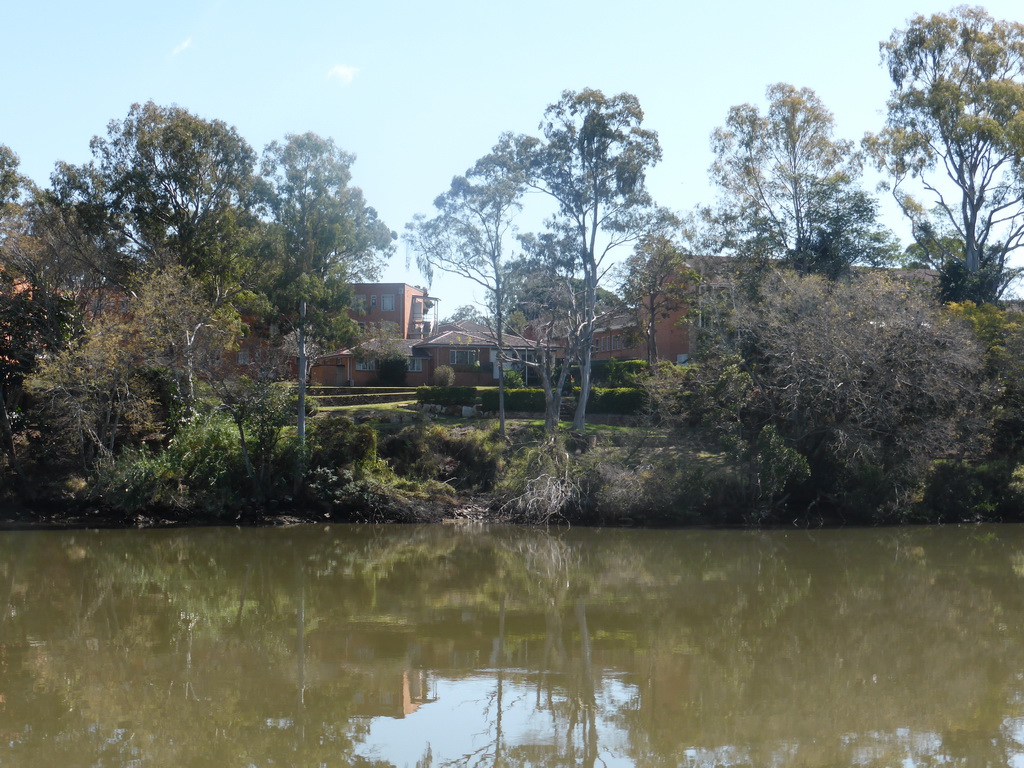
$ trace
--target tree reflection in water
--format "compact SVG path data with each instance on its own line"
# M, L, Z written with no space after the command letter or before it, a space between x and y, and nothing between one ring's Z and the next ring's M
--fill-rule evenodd
M332 528L134 532L19 532L0 535L0 763L22 766L169 765L212 766L778 766L1003 765L1024 760L1024 591L1024 531L1015 527L822 532L544 531L475 527Z

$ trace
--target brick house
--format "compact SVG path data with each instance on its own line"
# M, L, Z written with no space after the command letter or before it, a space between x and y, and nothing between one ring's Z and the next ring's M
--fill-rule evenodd
M405 356L407 369L406 382L410 387L430 384L435 369L442 365L449 365L455 372L455 386L485 386L496 385L498 380L498 347L496 337L490 329L476 323L462 321L438 325L427 337L416 339L404 339L386 342L390 353L396 349ZM313 385L328 386L365 386L377 381L380 362L373 354L372 348L338 350L318 358L313 368L311 377ZM524 356L532 353L536 343L517 335L505 333L504 346L514 356Z
M634 317L624 314L619 314L598 321L594 332L592 361L622 360L644 360L647 354L645 337L642 329L638 329ZM691 351L692 338L694 332L687 315L689 308L685 307L659 317L655 326L659 359L680 363L688 362Z
M363 330L379 328L383 340L366 342L362 347L336 350L321 356L314 362L311 371L311 384L322 386L364 386L378 381L380 361L373 353L376 346L390 355L397 351L405 357L407 366L406 383L411 386L427 385L438 366L449 365L456 371L456 385L493 385L497 383L498 367L497 341L492 331L484 326L467 321L439 325L437 321L438 299L429 295L426 289L402 283L365 283L352 286L354 294L350 315ZM526 355L536 343L512 334L506 334L506 346Z
M366 283L352 285L354 295L350 315L361 327L390 325L395 328L399 339L421 339L428 336L437 323L436 310L439 299L429 296L426 289L402 283Z

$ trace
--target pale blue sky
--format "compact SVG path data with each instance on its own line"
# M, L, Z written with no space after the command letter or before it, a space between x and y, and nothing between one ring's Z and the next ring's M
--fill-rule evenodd
M878 44L917 13L947 12L951 5L924 5L922 0L863 0L859 2L689 2L522 0L518 3L302 0L291 2L183 0L174 3L37 1L6 0L1 33L7 75L0 98L0 140L20 155L23 172L44 185L56 160L80 163L90 160L89 141L113 119L124 119L132 102L172 103L234 125L257 151L285 134L315 130L357 156L353 177L390 227L400 232L415 213L431 213L433 198L493 145L502 131L534 132L545 108L566 89L597 88L609 93L633 92L645 108L647 126L659 132L665 159L648 177L658 203L682 211L712 199L706 173L710 160L708 137L734 103L762 102L766 85L780 81L813 88L835 115L839 136L855 140L880 126L890 83L879 62ZM438 278L433 286L448 310L471 299L466 287ZM995 18L1022 20L1020 0L998 0L984 5ZM406 271L403 245L385 274L388 279L422 283L419 273ZM890 226L903 229L891 210Z

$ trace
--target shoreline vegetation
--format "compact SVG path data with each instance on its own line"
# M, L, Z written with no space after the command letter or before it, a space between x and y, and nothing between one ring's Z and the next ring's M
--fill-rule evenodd
M207 400L172 439L152 434L139 446L99 462L92 476L51 451L42 432L29 428L22 432L23 471L33 480L30 487L7 483L0 494L0 526L7 528L138 528L356 523L478 523L650 527L800 527L1013 521L1024 519L1024 472L1019 461L1019 413L992 405L1008 395L976 377L950 391L945 408L936 400L919 416L887 412L899 383L879 361L886 391L852 393L854 399L874 399L867 411L853 418L804 366L800 386L820 388L805 394L805 411L771 422L767 396L790 395L792 381L773 392L765 380L758 388L740 358L709 346L700 365L658 367L611 365L618 387L596 387L593 401L612 413L590 416L584 434L574 433L566 421L550 436L541 413L507 412L503 438L495 414L480 407L495 401L494 388L421 387L416 399L394 401L396 390L376 397L369 388L347 397L339 390L314 390L308 403L307 455L299 455L294 425L287 425L295 395L287 385L275 384L249 416L247 436L215 400ZM1001 309L929 305L946 315L958 332L1003 321L1002 342L1024 341L1019 314ZM982 460L958 459L920 435L948 434L961 441L980 438L960 430L981 425L976 407L988 416ZM783 430L797 421L840 436L843 442L816 456ZM542 390L508 389L510 405L543 402ZM902 346L891 351L906 356L911 350L898 326L894 331ZM860 280L850 295L870 295L871 280ZM949 408L957 429L935 424ZM300 460L305 468L301 484L295 484L293 468ZM854 381L832 381L835 390L853 389ZM938 327L937 317L927 324L915 316L913 327ZM918 392L899 408L917 410ZM851 451L844 466L835 461L839 449ZM808 323L820 336L821 317L811 316ZM565 409L571 411L573 390L569 387ZM968 390L985 399L965 399Z
M813 90L784 83L768 84L762 104L735 104L711 135L713 201L682 213L654 200L645 181L664 151L635 94L563 90L532 134L506 134L434 200L434 212L406 222L403 243L426 281L441 271L475 283L485 299L439 319L439 300L421 286L405 302L377 282L399 239L352 183L355 156L315 133L291 134L257 152L232 126L173 105L137 104L89 143L92 160L77 166L58 161L46 190L21 175L15 150L0 144L0 516L9 525L261 524L302 521L412 522L466 519L534 524L679 526L866 525L1024 520L1024 301L1009 298L1024 273L1024 24L993 19L982 8L959 6L948 13L914 17L880 46L893 85L881 130L856 141L836 135L833 115ZM867 165L874 165L911 228L914 243L905 246L880 219L880 201L864 187ZM407 378L434 385L408 393L325 398L315 384L405 385ZM540 230L519 232L517 216L528 209ZM486 329L474 338L459 322Z
M819 526L1024 521L1024 315L1014 305L939 303L928 285L880 271L855 272L840 280L777 270L759 278L761 294L752 300L733 295L719 318L707 303L696 362L686 365L613 362L599 371L584 432L576 432L566 418L575 408L574 374L566 377L562 422L552 431L542 411L548 392L523 387L506 390L505 435L492 411L497 388L443 386L408 388L405 401L393 389L378 395L311 389L306 402L306 441L300 442L295 424L296 395L292 384L242 379L229 392L199 378L187 417L178 412L174 386L151 387L144 411L124 410L124 423L109 433L125 443L84 463L74 449L86 435L66 420L69 399L53 401L32 377L24 389L17 431L18 474L7 470L0 493L0 522L7 527L145 527L175 525L268 525L313 522L417 523L463 520L538 525L647 526ZM78 395L86 404L95 390Z

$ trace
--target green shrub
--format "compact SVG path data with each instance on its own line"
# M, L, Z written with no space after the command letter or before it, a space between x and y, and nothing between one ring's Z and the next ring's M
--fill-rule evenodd
M587 410L591 414L605 414L630 415L641 413L647 406L648 400L646 390L629 387L612 389L592 388ZM545 398L543 389L530 388L526 389L507 389L505 393L505 411L535 413L542 413L545 409ZM480 396L482 410L492 412L498 410L498 390L484 390ZM578 397L580 392L579 388L575 388L570 391L573 396Z
M128 449L115 460L103 461L98 464L90 491L93 498L115 509L131 513L139 512L156 505L174 507L184 506L184 494L178 491L162 454L154 454L145 449Z
M619 388L592 388L586 411L591 414L635 415L642 412L646 408L648 401L646 390L632 387L623 387Z
M544 412L545 408L544 390L540 389L505 389L505 411L532 413ZM498 410L498 390L490 389L481 392L481 407L483 411L493 412Z
M1008 489L1008 500L1018 508L1024 510L1024 464L1015 467L1011 474Z
M380 361L378 373L378 379L381 385L385 386L400 387L406 385L407 364L404 357L394 357L392 358L386 358Z
M248 484L233 423L222 414L215 412L199 416L182 426L163 452L154 454L144 450L132 450L101 466L93 485L93 494L113 508L129 512L137 512L153 506L182 510L194 507L209 511L215 511L237 506L245 497Z
M639 386L641 382L649 376L650 368L646 361L640 360L629 360L621 361L612 358L607 364L601 381L610 388L635 387Z
M978 464L941 460L934 463L927 480L921 501L913 510L913 520L923 522L941 522L976 521L1002 519L1020 519L1021 477L1020 469L1005 461L986 462Z
M347 513L355 520L367 522L382 522L393 518L396 506L403 501L401 495L390 485L374 477L368 476L358 477L348 470L337 470L324 467L319 467L310 472L307 478L307 491L311 497L328 504L340 511Z
M309 464L311 468L324 467L334 469L348 467L359 470L377 457L377 436L375 430L368 425L357 425L350 419L344 416L332 414L319 419L311 425L309 440Z
M417 392L417 402L421 404L430 404L450 406L475 404L477 397L477 391L475 387L454 387L450 386L442 387L418 387Z
M501 469L504 445L493 432L474 429L454 430L435 425L418 425L408 427L382 441L379 451L382 457L389 460L395 472L401 476L447 482L454 487L471 490L486 490L492 487Z
M524 382L522 374L519 371L510 369L505 371L503 376L505 388L508 389L520 389L524 387Z
M805 456L787 443L778 433L774 426L770 425L764 428L758 436L754 449L754 459L756 470L756 480L752 495L754 503L761 509L772 507L780 501L789 488L806 480L810 474L809 464Z
M432 374L432 384L436 387L450 387L454 385L455 379L455 371L450 365L439 365Z

